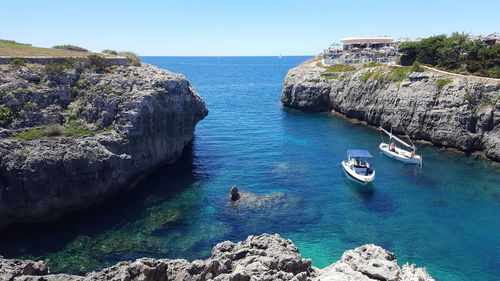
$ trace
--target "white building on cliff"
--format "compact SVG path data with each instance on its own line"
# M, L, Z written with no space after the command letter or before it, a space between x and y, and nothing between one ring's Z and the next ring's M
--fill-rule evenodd
M326 49L323 55L323 62L325 65L344 64L363 64L369 62L387 63L390 64L394 63L397 56L397 51L396 44L392 38L387 36L373 36L371 37L351 37L340 40L342 44L332 43L328 49Z

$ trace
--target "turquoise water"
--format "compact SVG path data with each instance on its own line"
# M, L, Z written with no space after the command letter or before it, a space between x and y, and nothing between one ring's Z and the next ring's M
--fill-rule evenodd
M376 149L381 135L373 129L327 114L309 114L282 108L279 101L283 79L287 70L303 62L307 57L152 57L143 57L144 61L186 75L206 101L210 114L197 125L195 140L186 150L178 165L162 167L148 177L134 190L116 197L93 209L69 214L54 222L10 227L0 232L0 254L9 257L45 259L55 271L81 273L111 265L120 260L146 256L195 259L209 256L211 247L219 241L245 239L249 234L277 233L294 241L305 257L312 258L314 266L323 267L338 259L344 251L366 243L374 243L396 253L400 264L411 262L424 267L438 280L500 280L500 164L420 144L419 151L424 157L425 165L421 168L406 166L380 155ZM346 179L339 164L348 148L368 149L375 157L370 161L376 167L377 177L372 186L360 186ZM233 207L227 199L232 184L253 195L255 201Z

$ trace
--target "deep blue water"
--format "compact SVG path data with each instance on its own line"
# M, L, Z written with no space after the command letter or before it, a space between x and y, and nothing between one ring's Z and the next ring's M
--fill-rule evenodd
M283 79L289 69L309 58L302 57L144 57L143 61L186 75L205 100L210 111L209 115L197 125L194 143L188 147L177 165L162 167L142 181L136 189L116 197L93 209L74 213L49 223L14 226L0 232L0 254L8 257L43 258L57 271L81 273L113 264L120 260L137 258L142 256L197 259L209 256L211 247L219 241L245 239L249 234L276 233L295 242L304 257L312 258L314 266L323 267L337 260L345 250L367 243L374 243L396 253L400 264L411 262L424 267L438 280L500 280L500 165L486 160L443 150L435 147L420 145L418 150L424 157L425 164L422 168L407 166L382 156L377 150L381 135L376 130L327 114L310 114L282 108L279 101ZM372 186L362 187L346 179L339 164L346 150L352 148L367 149L375 156L371 162L377 170L377 178ZM260 198L252 204L233 207L228 201L228 193L232 184Z

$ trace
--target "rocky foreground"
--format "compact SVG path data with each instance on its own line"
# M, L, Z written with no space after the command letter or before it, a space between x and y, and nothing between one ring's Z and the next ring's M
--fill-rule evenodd
M401 134L407 133L414 139L429 141L438 146L451 147L467 152L483 151L490 159L500 161L500 80L459 77L431 71L415 72L409 67L403 68L383 66L366 67L355 69L328 69L321 64L319 59L306 62L289 71L286 77L281 98L282 104L287 107L307 111L319 112L324 111L333 111L349 117L364 121L373 126L382 126L388 129L392 126L394 133Z
M180 155L185 145L192 139L195 125L209 113L202 99L183 75L177 74L146 64L139 66L109 66L100 58L89 58L69 61L57 64L0 65L0 227L15 222L47 219L69 210L88 206L124 188L130 187L136 177L159 165L175 161Z
M123 281L177 281L220 280L235 281L264 280L273 281L286 280L303 281L307 280L338 281L358 280L363 281L428 281L435 280L422 268L418 268L414 265L405 264L402 268L398 266L396 256L380 247L369 244L345 252L340 260L325 268L321 269L311 266L311 260L302 258L296 246L289 240L284 239L277 235L264 234L259 236L250 236L243 242L234 243L227 241L218 244L213 248L211 257L205 260L196 260L192 262L182 259L175 260L142 258L132 262L121 262L114 266L82 276L62 274L51 274L45 263L41 261L36 262L23 260L0 259L0 280L9 281L60 281L64 280L79 281L104 280Z

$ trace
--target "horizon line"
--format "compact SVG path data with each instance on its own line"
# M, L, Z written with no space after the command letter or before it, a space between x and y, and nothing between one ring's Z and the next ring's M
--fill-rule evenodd
M138 55L141 57L280 57L280 55ZM292 57L311 56L317 56L315 55L281 55L281 57Z

